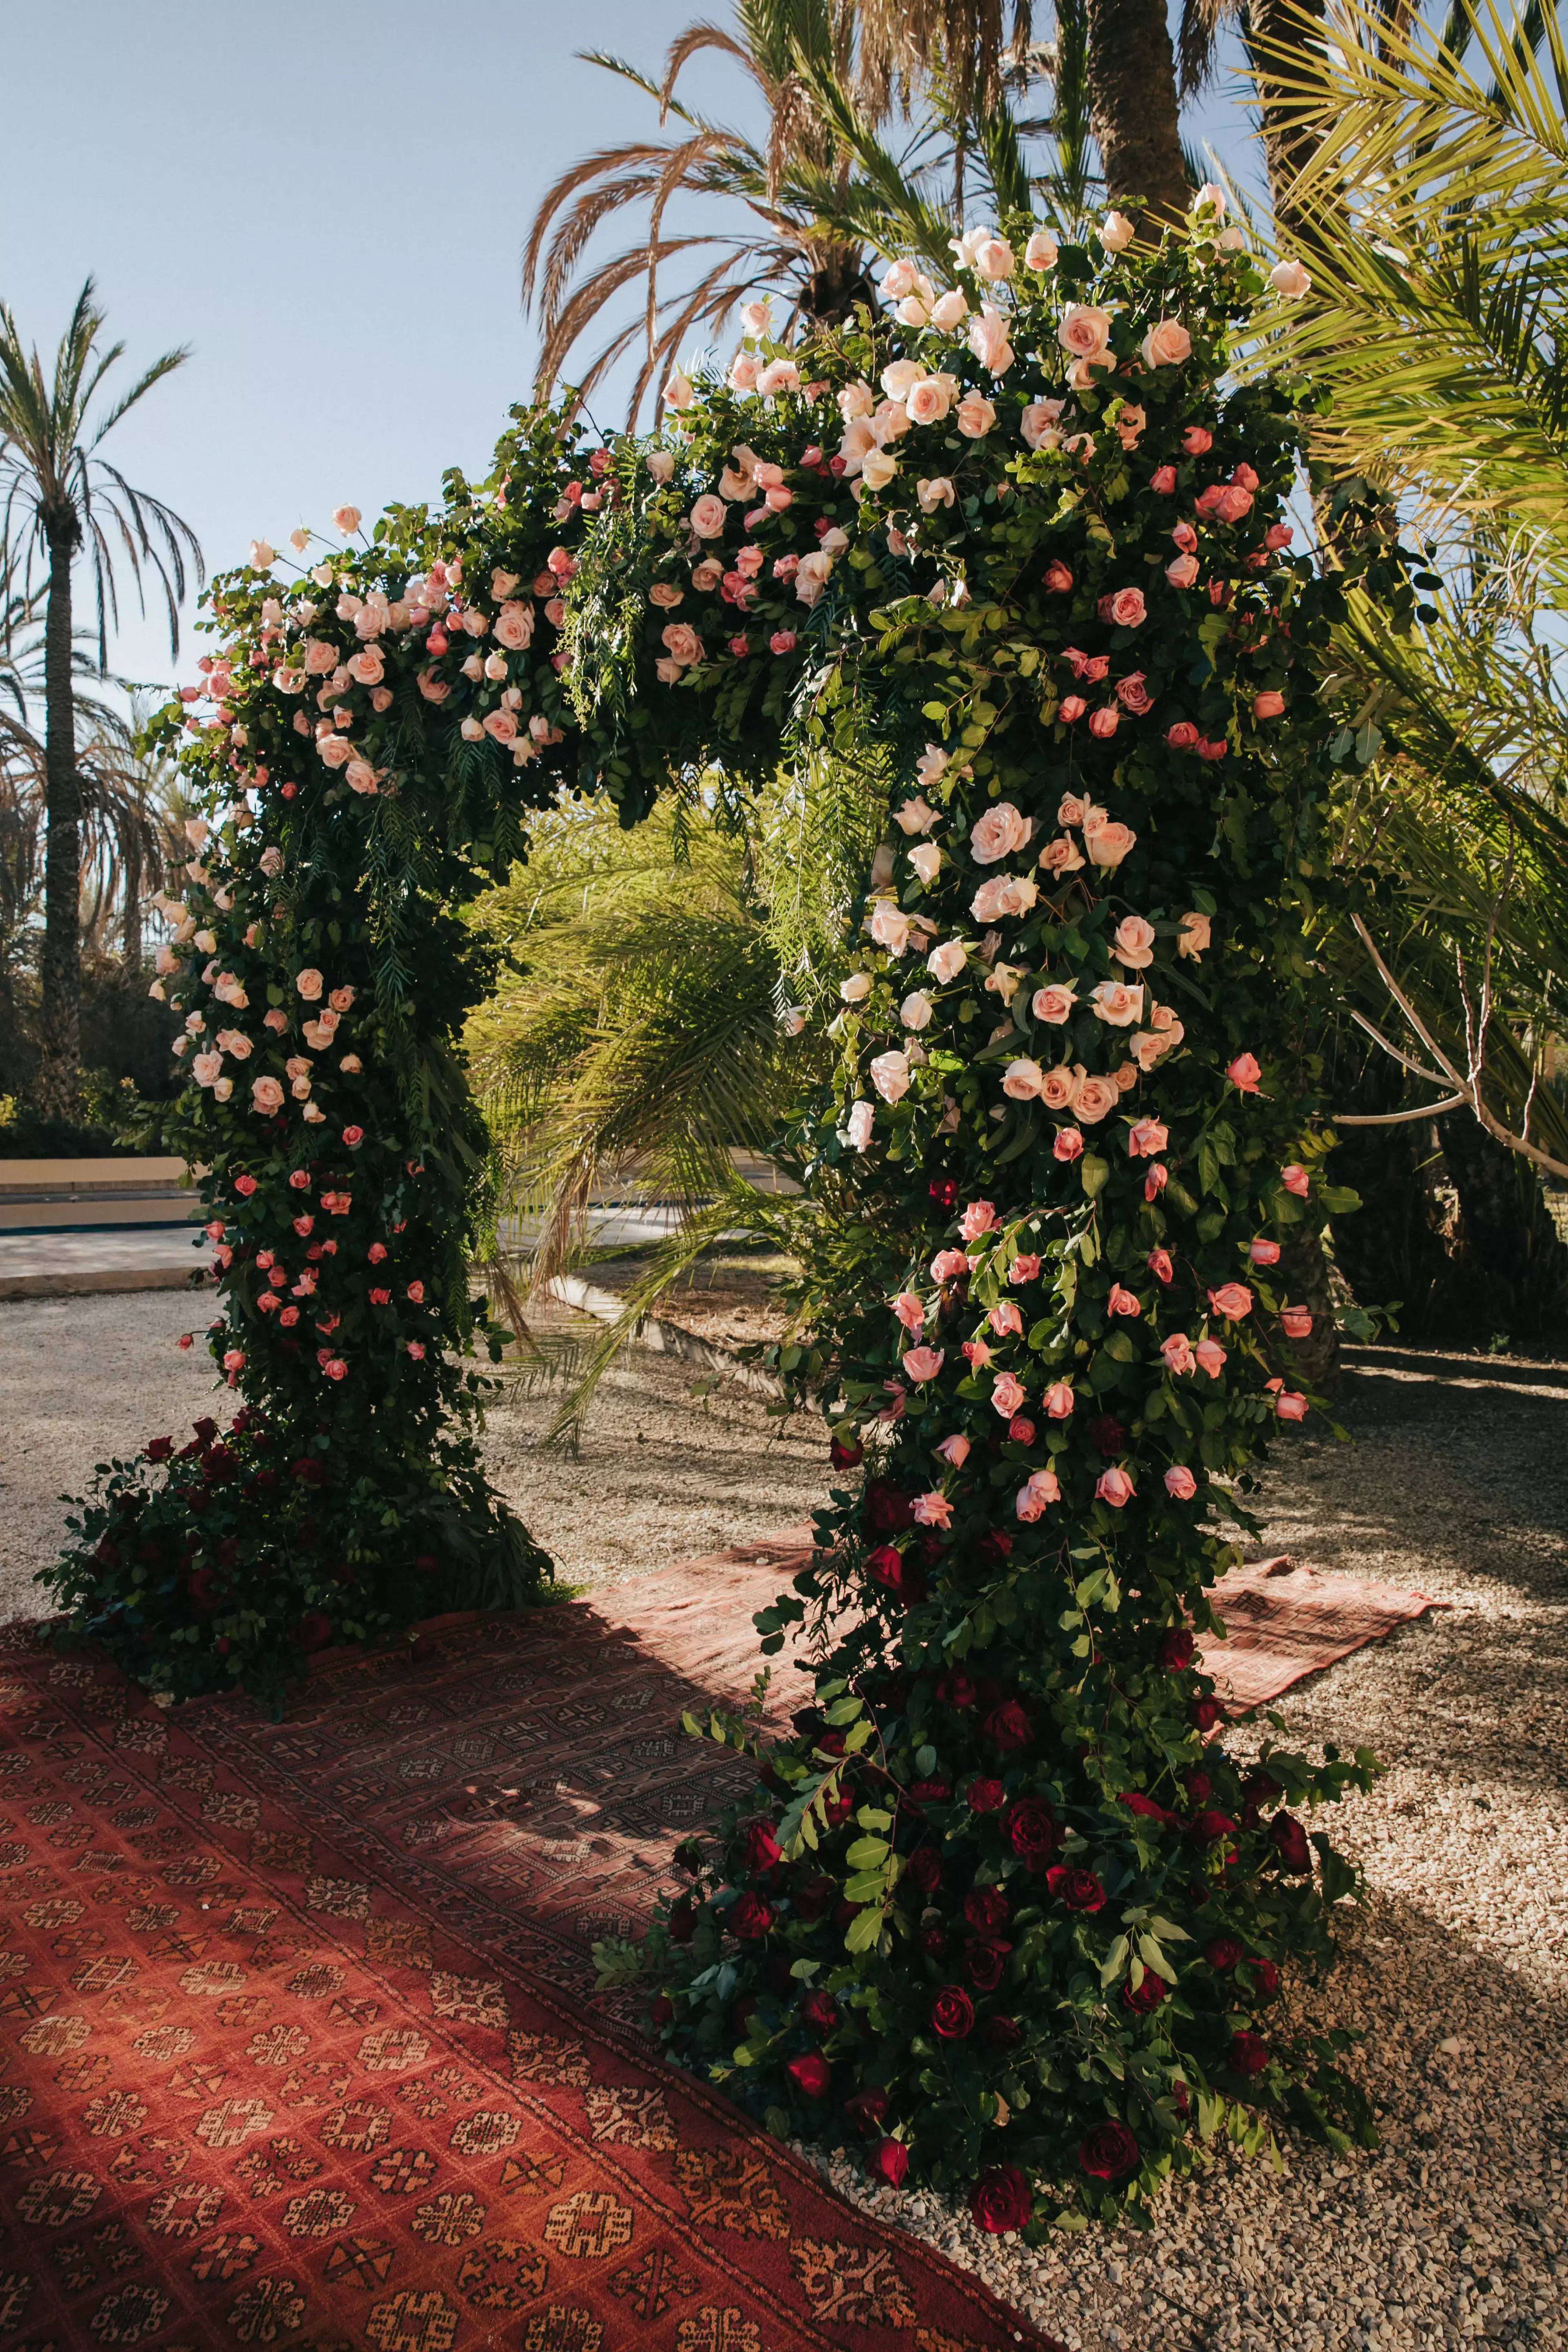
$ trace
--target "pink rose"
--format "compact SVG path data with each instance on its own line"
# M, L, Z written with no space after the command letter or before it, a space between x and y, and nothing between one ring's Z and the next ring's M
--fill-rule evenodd
M1301 1392L1282 1391L1276 1397L1276 1412L1279 1418L1283 1421L1298 1423L1304 1419L1309 1409L1308 1401Z
M1247 1286L1239 1283L1232 1282L1209 1290L1208 1294L1211 1309L1228 1321L1240 1321L1252 1311L1253 1295Z
M1025 407L1020 419L1020 436L1030 449L1037 450L1047 444L1047 436L1053 436L1066 404L1061 399L1049 399L1030 404ZM1059 565L1052 568L1066 570Z
M1184 1465L1175 1465L1165 1471L1163 1480L1166 1492L1173 1500L1191 1500L1196 1492L1196 1482L1192 1471Z
M954 1433L944 1439L933 1450L953 1468L962 1468L971 1450L971 1440L961 1433Z
M1227 1359L1227 1351L1211 1338L1205 1338L1196 1343L1192 1351L1195 1362L1210 1379L1216 1379Z
M1026 1400L1026 1390L1012 1373L1005 1371L996 1378L990 1401L994 1408L998 1413L1009 1418L1016 1413Z
M691 530L699 538L711 539L721 535L725 527L727 509L723 500L712 492L700 495L693 504L689 520Z
M1199 730L1193 722L1180 721L1173 724L1167 731L1166 740L1169 747L1179 751L1194 749L1199 741Z
M1133 1497L1135 1491L1132 1481L1125 1471L1119 1466L1113 1465L1101 1474L1095 1489L1097 1497L1104 1501L1112 1508L1121 1509Z
M1108 1299L1108 1313L1131 1318L1141 1317L1142 1309L1139 1298L1118 1282L1113 1282Z
M1281 1253L1279 1244L1262 1236L1252 1239L1248 1246L1249 1258L1254 1265L1264 1266L1271 1266L1279 1262Z
M931 1490L914 1498L912 1507L916 1525L934 1527L944 1530L951 1526L952 1506L948 1497L939 1490Z
M1249 1053L1244 1052L1237 1056L1227 1067L1226 1074L1228 1080L1244 1095L1259 1092L1260 1068L1255 1057Z
M1167 464L1156 469L1151 479L1151 488L1155 492L1163 495L1171 495L1176 488L1176 473L1173 466Z
M1310 1196L1310 1179L1306 1168L1299 1163L1290 1163L1281 1170L1281 1180L1286 1190L1298 1197L1305 1199Z
M1142 984L1108 981L1097 984L1090 992L1095 1016L1107 1024L1121 1027L1129 1027L1142 1018L1144 992Z
M1130 1156L1152 1158L1164 1150L1168 1141L1168 1129L1162 1124L1150 1117L1138 1120L1129 1131L1128 1145Z
M1286 299L1300 299L1310 290L1311 280L1309 273L1299 260L1285 259L1274 266L1269 274L1269 285Z
M1184 446L1190 455L1196 457L1206 454L1212 446L1213 436L1207 429L1196 425L1186 428L1183 436Z
M918 1383L924 1383L937 1377L944 1360L944 1350L921 1346L908 1350L902 1360L903 1367L910 1379Z
M1117 682L1115 689L1118 698L1125 709L1135 715L1144 715L1152 708L1152 698L1147 689L1144 673L1133 673Z
M1068 695L1059 703L1058 715L1066 723L1074 723L1084 715L1089 707L1085 698L1077 695Z
M1146 617L1146 604L1142 591L1135 587L1122 587L1100 599L1097 610L1101 620L1111 625L1132 627L1141 626Z
M535 622L535 609L531 602L509 601L502 604L494 625L494 634L499 644L509 650L524 650L531 644Z
M1076 1127L1068 1127L1058 1130L1053 1146L1053 1155L1059 1162L1073 1162L1081 1157L1085 1147L1082 1133Z
M1074 575L1068 567L1059 560L1053 560L1047 566L1043 577L1043 584L1047 591L1054 593L1069 593L1074 585Z
M999 1222L996 1210L990 1201L980 1200L971 1203L965 1208L961 1223L961 1234L965 1243L973 1243L995 1227Z
M782 656L794 651L797 642L796 634L793 631L782 629L773 632L769 640L770 651L776 656Z
M329 730L318 737L316 749L322 761L331 769L335 770L342 766L353 755L353 747L348 738Z
M1020 1521L1031 1524L1037 1522L1049 1506L1060 1501L1059 1483L1053 1471L1045 1469L1033 1473L1016 1497L1016 1514Z
M1199 575L1199 565L1196 556L1191 553L1183 553L1174 558L1165 568L1165 576L1172 584L1180 589L1185 589L1194 584ZM1194 730L1194 740L1197 732Z
M1270 719L1281 716L1286 707L1284 694L1275 689L1265 689L1254 696L1253 711L1255 718L1260 720Z
M1192 1345L1186 1334L1178 1332L1167 1336L1161 1343L1161 1350L1167 1370L1173 1375L1192 1374L1195 1367L1195 1359Z
M346 665L351 678L363 687L371 688L380 684L384 675L384 660L380 649L374 645L368 645L353 656Z
M1090 717L1089 723L1090 733L1097 739L1105 740L1116 734L1120 721L1120 709L1115 703L1094 709Z
M423 698L433 704L439 704L447 698L451 690L449 682L440 680L429 668L417 672L416 680L418 689Z

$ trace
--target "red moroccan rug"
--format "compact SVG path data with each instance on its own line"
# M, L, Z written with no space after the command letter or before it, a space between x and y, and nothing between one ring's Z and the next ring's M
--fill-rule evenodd
M1408 1588L1297 1567L1287 1555L1249 1562L1227 1574L1215 1588L1212 1601L1226 1627L1226 1640L1205 1644L1198 1663L1215 1679L1217 1694L1236 1715L1276 1698L1291 1686L1446 1602Z
M648 1884L663 1844L713 1793L670 1748L663 1685L632 1669L638 1639L581 1603L439 1639L425 1664L374 1660L326 1675L290 1724L244 1723L233 1702L163 1715L94 1663L40 1655L26 1628L0 1632L0 2345L22 2352L276 2346L316 2352L449 2352L499 2344L526 2352L990 2352L1046 2343L960 2271L847 2209L807 2169L531 1967L535 1902L560 1968L591 1924L567 1882L614 1866L582 1804L636 1807ZM536 1807L543 1861L453 1864L507 1831L503 1770ZM609 1924L628 1915L612 1885L593 1897ZM638 1794L615 1800L607 1784L623 1772Z

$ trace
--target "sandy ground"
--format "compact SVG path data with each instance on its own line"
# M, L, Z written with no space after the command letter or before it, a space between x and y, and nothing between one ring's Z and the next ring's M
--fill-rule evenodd
M1269 1541L1313 1565L1415 1585L1451 1605L1291 1694L1279 1706L1294 1741L1373 1746L1390 1768L1373 1795L1345 1809L1335 1835L1367 1869L1371 1903L1347 1922L1345 1964L1314 2000L1314 2014L1358 2025L1367 2037L1354 2063L1381 2107L1382 2149L1340 2159L1287 2134L1280 2173L1221 2158L1208 2175L1165 2196L1152 2232L1095 2231L1030 2252L1015 2241L986 2240L935 2197L867 2193L838 2162L845 2189L976 2267L1075 2352L1373 2352L1373 2347L1568 2346L1568 1392L1491 1375L1462 1381L1383 1370L1351 1377L1344 1408L1354 1448L1303 1433L1270 1472L1264 1500ZM499 1480L573 1580L605 1580L774 1530L806 1515L822 1490L822 1442L814 1424L777 1433L760 1400L732 1390L699 1402L688 1366L644 1354L603 1389L578 1458L539 1450L545 1402L518 1401L494 1414L489 1448ZM177 1294L0 1305L0 1614L28 1610L28 1574L49 1553L64 1518L56 1498L109 1454L208 1407L210 1368L174 1346L192 1310Z
M826 1450L818 1423L798 1419L782 1432L761 1398L728 1382L709 1396L693 1392L711 1383L692 1366L639 1349L601 1385L577 1455L538 1444L552 1418L552 1401L542 1395L500 1400L490 1412L486 1448L496 1482L555 1560L559 1577L574 1583L600 1583L763 1537L805 1519L826 1496ZM31 1580L66 1533L64 1495L83 1493L97 1465L164 1431L181 1434L204 1412L226 1421L234 1404L200 1345L182 1353L178 1335L207 1320L209 1302L183 1292L153 1292L0 1303L0 1619L39 1612ZM551 1338L566 1336L569 1319L546 1314L533 1322Z

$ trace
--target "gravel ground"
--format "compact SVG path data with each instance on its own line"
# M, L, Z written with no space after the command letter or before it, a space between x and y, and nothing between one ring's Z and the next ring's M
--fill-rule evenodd
M1479 2344L1568 2347L1568 1391L1504 1383L1481 1370L1463 1381L1384 1370L1347 1381L1354 1451L1306 1436L1281 1454L1264 1499L1269 1541L1307 1562L1418 1586L1451 1606L1346 1662L1279 1704L1296 1742L1373 1745L1390 1768L1373 1796L1345 1807L1335 1833L1367 1870L1372 1901L1346 1925L1344 1965L1312 2000L1313 2014L1365 2031L1356 2065L1380 2108L1381 2151L1342 2160L1287 2136L1282 2175L1221 2157L1206 2177L1166 2193L1151 2232L1093 2231L1033 2252L982 2236L935 2197L866 2191L841 2160L829 2168L847 2193L974 2268L1074 2352L1287 2352ZM642 1354L602 1391L579 1458L539 1451L544 1402L518 1400L493 1415L489 1446L498 1479L573 1580L613 1582L670 1559L761 1537L805 1516L820 1493L820 1440L809 1426L777 1434L758 1400L733 1390L698 1403L687 1367ZM64 1515L53 1498L107 1453L201 1412L211 1397L205 1363L173 1347L192 1309L175 1294L0 1306L0 1614L28 1610L27 1575L50 1550Z
M710 1396L693 1395L694 1367L640 1349L601 1385L577 1456L538 1444L552 1415L547 1397L505 1397L492 1407L485 1443L494 1480L556 1561L558 1576L574 1584L611 1584L674 1561L761 1538L806 1519L826 1493L820 1423L799 1419L784 1429L767 1415L765 1400L728 1383ZM66 1526L61 1495L84 1491L96 1465L163 1431L181 1432L204 1412L226 1422L235 1401L212 1384L212 1363L200 1348L180 1351L179 1333L205 1324L211 1306L182 1291L0 1302L0 1620L39 1612L32 1575L54 1555ZM574 1320L549 1311L530 1318L542 1336L569 1338Z

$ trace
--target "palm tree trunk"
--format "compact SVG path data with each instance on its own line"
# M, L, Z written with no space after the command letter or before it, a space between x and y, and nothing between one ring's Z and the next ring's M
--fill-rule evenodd
M42 959L41 1054L36 1087L37 1108L47 1118L68 1118L75 1115L79 1090L80 973L79 934L81 791L76 756L71 569L79 536L74 515L47 519L51 566L45 636L47 841L45 868L45 931Z
M1108 195L1113 204L1129 205L1147 215L1180 217L1191 194L1181 143L1174 57L1167 23L1165 0L1088 0L1088 79L1091 125L1100 151Z
M1305 37L1301 19L1304 14L1323 22L1327 0L1251 0L1244 19L1247 59L1258 82L1259 121L1274 215L1281 250L1300 252L1314 243L1313 228L1291 197L1294 183L1321 144L1317 133L1291 120L1293 109L1278 88L1270 86L1270 75L1283 71L1281 51L1295 52L1294 70L1299 74Z
M142 810L138 806L127 829L122 850L122 960L127 978L134 978L141 972L142 959L142 891L143 875L142 843L140 829Z

